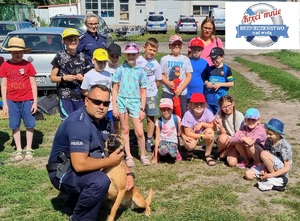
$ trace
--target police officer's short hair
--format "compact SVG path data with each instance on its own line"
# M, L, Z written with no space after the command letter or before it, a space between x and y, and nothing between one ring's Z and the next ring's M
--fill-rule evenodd
M89 18L96 17L99 21L99 19L98 15L97 15L92 12L87 12L87 13L84 20L84 24L87 25L87 19Z
M94 84L96 85L91 85L93 86L89 87L88 92L88 94L92 93L93 90L97 88L101 89L102 91L106 92L106 91L110 93L111 91L106 85L98 84Z

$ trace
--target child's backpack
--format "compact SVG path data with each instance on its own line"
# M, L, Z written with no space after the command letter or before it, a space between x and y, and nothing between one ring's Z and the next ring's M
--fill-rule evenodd
M177 137L179 133L179 129L177 115L173 114L172 114L172 118L173 118L177 133ZM162 128L162 118L160 117L158 119L160 131Z
M48 115L53 115L57 113L58 112L59 102L56 95L52 94L54 95L44 96L38 99L38 104L37 104L39 112L44 113Z

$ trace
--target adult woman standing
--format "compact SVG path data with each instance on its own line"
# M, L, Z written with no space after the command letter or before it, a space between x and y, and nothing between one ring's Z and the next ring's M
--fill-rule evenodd
M90 67L94 67L93 63L92 62L92 56L95 49L102 48L107 49L106 38L97 32L98 31L99 23L99 18L96 14L92 13L87 13L84 22L87 28L87 31L81 36L80 37L80 41L78 46L77 51L80 52L84 53L89 61Z
M201 32L200 37L195 37L201 39L204 45L204 49L202 50L201 57L202 58L206 60L208 62L209 66L212 66L213 64L209 55L212 48L217 47L219 47L223 49L223 44L220 38L218 38L215 36L215 32L216 32L214 20L212 18L206 17L201 24ZM192 38L190 42L192 42L191 41L196 38ZM189 42L189 47L190 45L190 43Z

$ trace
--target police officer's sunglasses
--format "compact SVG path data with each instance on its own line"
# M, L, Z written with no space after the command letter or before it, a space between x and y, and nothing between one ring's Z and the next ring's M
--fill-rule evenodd
M104 107L108 107L109 106L111 102L109 101L104 101L96 99L95 99L88 97L86 97L90 100L91 100L94 105L100 106L102 103Z

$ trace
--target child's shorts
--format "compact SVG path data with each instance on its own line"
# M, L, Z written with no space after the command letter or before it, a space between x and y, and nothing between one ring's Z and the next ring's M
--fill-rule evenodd
M64 120L73 112L84 106L84 102L83 100L75 101L67 99L62 99L62 97L59 101L59 106L60 116L62 120Z
M277 171L284 167L284 164L278 157L274 156L274 160L273 158L274 162L273 167L275 171ZM256 176L259 176L262 168L262 166L254 166L256 167L251 168L255 173ZM283 175L285 175L284 173Z
M173 142L169 142L164 140L161 140L159 144L159 154L162 156L166 156L168 155L173 158L176 158L178 149L178 144Z
M106 116L111 122L115 121L113 119L113 111L111 110L109 110L106 115Z
M15 102L10 100L7 100L7 103L9 111L9 125L10 129L14 130L20 128L21 119L23 119L24 124L26 128L34 128L36 125L35 119L31 112L32 104L33 104L33 100L19 102Z
M157 101L158 100L157 96L153 96L151 97L147 97L146 100L146 105L145 112L147 116L156 116L160 113L159 112Z
M210 111L215 115L218 111L220 107L219 106L218 104L211 104L207 103L207 106Z
M119 113L119 114L123 114L128 111L130 117L137 118L139 117L140 107L141 109L141 103L140 98L126 98L118 96L117 99L117 105Z

